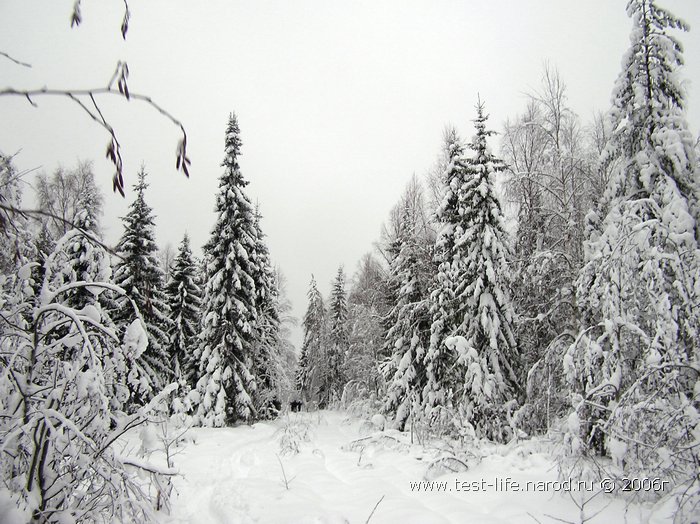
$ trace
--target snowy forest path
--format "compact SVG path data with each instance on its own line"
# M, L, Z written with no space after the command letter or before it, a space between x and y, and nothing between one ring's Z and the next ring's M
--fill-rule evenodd
M175 494L177 509L173 522L214 523L251 522L249 502L241 488L246 484L240 480L247 478L252 467L256 464L257 448L267 446L276 429L268 424L259 423L252 426L242 426L231 428L196 428L193 441L174 459L183 475L175 481Z
M369 423L338 411L287 414L277 420L229 428L194 428L186 435L189 439L174 458L176 467L183 474L174 480L173 515L163 517L162 522L202 524L299 523L319 524L364 523L381 499L371 520L372 524L391 522L441 524L470 522L488 524L533 522L530 513L543 522L550 522L546 514L570 520L578 518L579 510L567 494L551 492L519 493L497 491L492 485L485 490L467 492L455 486L508 478L521 483L558 480L553 459L535 442L489 448L481 462L467 472L441 475L436 481L444 483L445 489L416 489L416 484L422 484L430 461L436 456L435 449L409 444L409 436L390 431L380 433ZM622 517L625 510L621 500L615 500L611 509ZM371 444L363 448L350 444L366 437L374 438ZM404 443L398 448L390 445L394 437ZM591 523L612 522L594 518ZM627 522L637 521L627 513Z

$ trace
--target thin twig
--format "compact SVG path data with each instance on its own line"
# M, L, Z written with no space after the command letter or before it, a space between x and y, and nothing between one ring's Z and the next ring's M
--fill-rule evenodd
M1 51L0 52L0 56L3 56L16 64L24 67L31 68L31 64L24 62L21 61L14 58L5 52Z
M176 155L176 169L189 177L189 169L190 161L187 155L187 134L183 124L169 112L157 103L150 96L130 92L127 85L128 67L126 63L119 61L111 78L106 87L83 89L50 89L46 87L38 89L25 90L8 87L0 90L0 96L22 96L34 107L38 107L33 97L42 96L63 96L73 101L95 122L108 132L110 136L106 157L114 164L115 172L113 179L113 189L124 196L123 164L120 144L115 130L105 117L97 101L97 97L102 95L124 97L128 101L135 99L147 104L179 128L182 136L178 144ZM90 109L82 98L89 98L95 111ZM125 1L127 9L124 22L128 23L128 5ZM113 88L116 79L117 89Z
M295 476L290 479L287 479L286 473L284 467L280 458L279 455L276 455L278 461L280 465L282 471L284 483L286 490L289 490L289 484L297 477Z
M382 502L385 497L385 495L382 495L382 496L379 500L375 505L372 511L368 517L365 524L368 524L370 521L380 503Z
M549 514L545 514L545 516L554 520L560 522L567 524L576 524L575 522L562 519Z

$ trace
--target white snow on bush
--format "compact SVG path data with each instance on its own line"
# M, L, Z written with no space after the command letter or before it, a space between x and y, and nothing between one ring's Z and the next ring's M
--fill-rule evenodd
M140 357L146 349L148 345L148 336L140 320L136 319L130 323L126 330L124 337L124 344L126 352L131 358L136 359Z

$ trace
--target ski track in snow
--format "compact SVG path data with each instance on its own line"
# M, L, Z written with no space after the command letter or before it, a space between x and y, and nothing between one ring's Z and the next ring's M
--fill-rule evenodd
M411 492L410 482L422 481L430 459L419 460L424 451L415 445L409 452L367 447L363 453L341 449L344 445L373 432L369 425L338 411L294 414L278 420L231 428L192 428L187 435L189 439L174 458L175 465L182 475L175 478L171 515L162 517L163 523L222 524L277 523L322 524L365 523L380 498L384 497L370 520L372 524L397 522L423 524L474 523L484 524L536 523L531 514L541 522L557 522L546 515L576 522L580 520L579 510L566 493L545 493L482 492ZM497 454L486 456L478 466L464 473L443 475L437 479L453 487L456 482L493 481L494 477L510 477L520 482L557 480L553 460L544 453L512 451L504 456ZM639 508L625 509L624 501L598 498L585 508L588 517L604 504L610 504L602 514L588 522L592 523L627 522L661 523L665 520L640 514ZM302 443L300 454L281 454L278 431L290 420L310 423L310 440ZM289 482L289 491L285 488L279 456Z

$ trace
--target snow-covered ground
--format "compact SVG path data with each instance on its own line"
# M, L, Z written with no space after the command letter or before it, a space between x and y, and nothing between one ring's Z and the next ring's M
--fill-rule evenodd
M470 459L463 459L470 469L457 473L429 467L433 460L445 453L430 446L410 445L410 436L392 431L380 432L370 424L340 412L323 411L288 415L275 421L224 429L192 428L173 460L181 475L175 478L171 515L162 515L165 523L366 523L478 523L589 522L593 523L642 522L668 522L662 516L612 498L598 489L576 493L554 492L556 484L541 484L558 480L557 468L541 442L531 442L481 449ZM582 513L578 505L591 497ZM529 492L517 491L525 489L530 480ZM603 512L587 520L602 508Z

